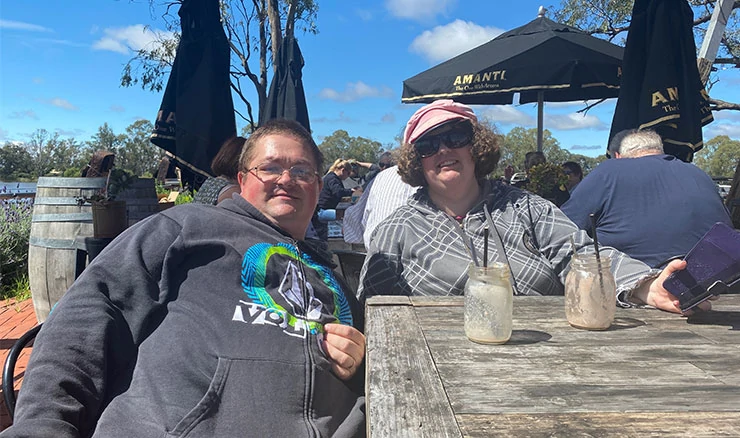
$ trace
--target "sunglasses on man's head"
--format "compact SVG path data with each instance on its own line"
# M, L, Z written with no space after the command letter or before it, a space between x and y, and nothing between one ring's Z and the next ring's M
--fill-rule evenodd
M456 123L450 130L437 134L432 132L431 135L425 135L418 139L413 145L422 158L426 158L435 155L443 144L450 149L458 149L470 145L473 139L473 128L469 121L465 121Z

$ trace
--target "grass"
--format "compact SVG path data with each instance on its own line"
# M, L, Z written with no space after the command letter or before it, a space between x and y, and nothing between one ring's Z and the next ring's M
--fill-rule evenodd
M15 278L11 284L4 287L0 292L0 299L15 299L17 303L31 298L30 285L28 275L22 275Z

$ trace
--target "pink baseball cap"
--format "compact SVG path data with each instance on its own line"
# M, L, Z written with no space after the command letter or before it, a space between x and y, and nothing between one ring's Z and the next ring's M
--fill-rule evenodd
M414 113L408 122L405 129L403 139L404 143L413 143L427 132L443 124L452 120L469 120L475 122L477 118L472 110L469 106L446 99L436 101L421 108Z

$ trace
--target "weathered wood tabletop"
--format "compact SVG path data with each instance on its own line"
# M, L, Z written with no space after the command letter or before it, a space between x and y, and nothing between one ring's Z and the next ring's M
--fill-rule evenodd
M565 318L563 297L514 297L514 330L510 341L503 345L479 345L468 340L464 335L462 297L372 297L367 302L366 328L367 344L367 399L368 433L373 437L426 436L430 437L489 436L567 437L722 436L740 437L740 295L726 295L714 303L714 309L688 318L652 309L618 309L614 323L608 331L586 331L570 327Z

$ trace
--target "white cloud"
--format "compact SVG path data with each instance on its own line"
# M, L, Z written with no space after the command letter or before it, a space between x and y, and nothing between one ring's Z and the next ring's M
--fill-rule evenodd
M592 115L574 113L562 115L556 114L552 114L548 115L545 111L544 118L544 124L547 129L556 130L573 130L592 129L599 130L608 129L608 126L597 117Z
M78 128L70 130L67 129L57 128L54 131L60 135L74 138L75 137L79 137L86 133L83 129Z
M122 28L108 28L104 30L105 36L93 43L93 49L98 50L111 51L127 55L129 54L131 50L152 49L156 42L165 39L169 39L173 37L172 33L159 30L153 30L146 26L138 24Z
M123 106L113 104L115 105L112 105L108 108L113 112L120 113L125 112L125 108Z
M559 102L545 102L546 107L561 108L567 109L575 107L585 107L592 104L597 101L590 100L588 101L581 101Z
M495 106L491 106L479 112L482 118L486 118L498 125L504 125L527 126L533 127L536 126L536 122L534 118L510 105L497 105Z
M600 145L574 145L568 148L571 151L576 151L576 153L578 153L577 151L588 151L586 152L604 150L604 146Z
M353 83L348 83L343 91L339 91L329 88L325 88L320 91L318 95L321 99L338 101L341 102L351 102L366 98L370 98L383 97L381 98L391 97L394 95L393 90L386 86L378 87L372 87L360 81Z
M73 47L87 47L87 44L79 43L67 40L58 39L44 38L37 38L33 40L40 42Z
M395 124L396 122L396 118L394 114L392 113L387 113L383 115L381 119L381 123L386 124Z
M9 114L7 118L14 119L26 119L39 120L39 118L36 113L32 110L26 110L22 111L17 111Z
M364 9L357 9L356 12L357 16L363 21L368 21L372 20L373 16L372 12L370 10Z
M79 108L75 106L65 99L59 98L53 98L45 102L54 106L65 109L75 111Z
M731 138L736 139L740 139L740 123L719 123L715 122L710 124L703 128L704 138L705 141L717 136L721 135L725 135Z
M727 120L732 121L740 121L740 112L734 111L716 111L712 113L712 114L715 121Z
M313 118L311 120L312 123L341 123L345 124L350 123L354 123L357 121L347 116L346 116L344 112L340 112L338 117L336 118L323 117Z
M444 14L456 4L456 0L386 0L385 5L388 11L395 17L409 19L417 21L427 21L439 14Z
M503 30L493 27L483 27L471 22L456 20L446 25L441 26L425 31L414 39L409 47L410 51L421 55L432 63L444 61L485 43L502 33Z
M8 20L4 20L0 19L0 28L3 29L22 30L26 31L39 32L52 32L52 30L48 28L38 25L27 23L15 21Z

